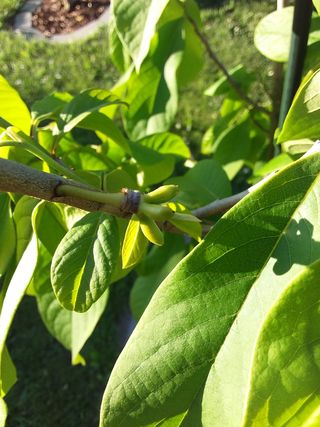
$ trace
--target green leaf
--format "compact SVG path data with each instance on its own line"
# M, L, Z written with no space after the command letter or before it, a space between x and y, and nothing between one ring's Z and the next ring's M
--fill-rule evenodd
M131 0L114 0L112 3L112 10L114 15L116 27L121 40L125 45L128 52L132 58L137 69L139 69L145 57L147 56L152 39L156 31L157 22L158 22L164 10L169 2L169 0L136 0L133 4Z
M0 400L0 427L5 427L7 416L7 406L5 402L1 397Z
M135 265L140 261L144 254L148 245L148 241L143 234L140 228L140 223L139 219L137 215L133 215L129 222L126 230L122 248L122 267L127 268L131 267Z
M39 202L40 201L36 199L28 196L22 196L17 203L14 210L13 216L14 224L15 224L17 240L16 245L16 261L19 261L31 238L33 230L32 229L31 217L34 209Z
M60 118L58 125L61 133L68 133L82 121L92 113L98 111L104 107L123 103L114 95L108 91L100 89L88 89L73 98L63 109L60 114Z
M129 143L119 128L111 119L101 112L94 112L88 116L80 122L78 123L78 127L95 131L99 136L102 134L113 141L123 149L126 153L130 153L130 148Z
M169 154L162 154L155 150L144 145L137 143L131 143L132 156L136 160L137 164L137 178L138 184L142 187L146 187L160 182L168 178L172 174L174 170L175 160L174 156Z
M7 81L0 74L0 117L8 122L12 125L17 127L25 133L29 135L31 124L31 120L30 113L27 107L23 101L20 97L17 91L11 87Z
M286 117L282 130L278 137L278 142L281 143L292 140L297 140L306 138L315 139L320 138L320 92L319 88L320 82L320 70L318 70L303 81L295 96L289 111ZM296 144L300 144L298 140Z
M178 108L178 97L177 74L183 58L184 46L184 19L179 20L167 23L160 28L158 34L155 44L150 54L143 63L139 73L133 72L126 86L128 94L126 100L130 106L124 115L126 132L130 135L131 139L136 140L152 134L169 130L172 124Z
M170 223L180 230L189 235L199 242L202 237L202 228L200 222L184 221L174 217L168 220ZM191 213L186 207L179 203L170 202L166 204L172 211L183 214L188 215L192 218Z
M0 192L0 221L1 225L0 230L0 277L5 273L13 256L15 252L16 246L16 233L12 214L11 207L11 202L10 197L6 194Z
M255 77L253 73L249 72L242 64L240 64L230 70L229 74L238 84L243 90L247 91L252 83L255 81ZM225 75L220 78L203 93L207 96L212 96L229 95L233 90Z
M255 46L260 52L260 53L273 61L280 62L287 62L289 54L293 16L294 7L290 6L271 13L263 18L258 24L255 30L254 39Z
M137 181L136 183L135 177L132 176L122 168L120 167L116 169L111 172L104 175L103 190L107 192L120 192L124 188L129 188L133 190L138 190Z
M98 212L94 212L88 214L73 226L65 236L56 250L52 261L51 272L51 279L55 294L61 305L66 309L81 312L87 311L102 295L106 290L108 286L118 258L119 248L119 240L117 224L114 218Z
M3 299L0 315L0 373L4 370L3 364L9 363L5 354L4 356L5 348L5 343L16 311L23 297L34 272L36 266L37 256L37 245L35 236L33 236L24 252L20 261L11 279ZM1 390L6 389L7 377L3 378L0 378L0 386Z
M244 412L242 425L246 427L257 426L285 425L292 426L311 425L316 426L319 421L319 393L318 389L320 360L319 353L319 301L320 289L318 285L320 265L319 260L309 266L304 266L300 274L293 275L293 280L288 282L278 290L279 283L264 290L259 289L259 298L263 298L264 304L259 304L259 314L256 309L257 305L256 297L249 296L242 309L237 321L220 351L224 356L224 362L217 356L215 373L210 373L204 393L204 403L205 423L212 423L213 407L220 402L213 418L222 420L226 423L236 423L239 404L234 405L234 414L221 415L229 404L232 397L231 383L227 387L228 377L232 379L232 388L239 390L246 390L247 401L244 406L244 399L240 399ZM217 381L219 374L226 366L228 372L224 371L223 385ZM265 302L279 294L277 301L272 305ZM231 398L223 399L227 392ZM241 355L246 354L247 362ZM250 371L250 384L247 378ZM216 380L216 387L212 382ZM242 373L237 375L236 370Z
M180 191L178 195L175 199L191 209L207 204L217 199L223 198L231 195L231 186L226 174L216 160L201 160L182 177L171 178L167 183L178 185Z
M315 7L316 8L318 13L320 14L320 0L313 0L313 3Z
M116 363L105 392L101 412L101 427L137 427L143 425L181 425L181 418L186 425L222 426L226 425L235 426L242 425L243 411L251 378L245 368L252 360L252 354L239 346L240 351L233 353L233 348L226 345L228 339L243 340L253 349L256 345L256 340L252 338L251 330L259 331L259 315L271 311L283 291L305 268L320 257L320 230L317 226L320 195L320 152L316 151L287 167L257 188L224 216L202 242L185 258L159 287ZM207 380L230 393L213 402L211 393L201 398ZM251 312L245 333L236 333L238 322L242 321L242 309L246 311L247 297ZM217 360L223 360L227 352L237 362L221 371ZM246 388L234 386L235 381L231 372L244 383ZM262 413L262 422L258 427L269 426ZM311 351L310 358L319 357Z
M2 355L1 356L1 382L0 397L4 397L16 382L17 380L16 369L10 356L8 350L6 346L4 346ZM0 425L1 427L1 423L0 421ZM1 409L0 412L1 414ZM1 420L1 415L0 418Z
M58 120L60 113L67 103L71 101L73 97L69 93L65 92L56 92L51 94L38 101L34 102L31 108L31 114L32 122L39 124L43 120L47 119L51 119Z
M178 159L184 158L185 159L190 158L191 154L189 149L186 144L181 137L175 134L168 132L164 132L151 135L137 141L137 143L158 152L162 154L172 154Z
M110 7L111 11L109 18L108 27L109 33L108 31L109 38L108 36L109 42L109 51L112 61L117 68L120 72L122 74L129 68L131 61L130 55L128 53L125 48L122 44L117 31L114 13L112 12L113 8L113 2Z
M60 140L59 145L57 151L58 156L62 159L64 163L73 168L81 171L99 171L109 169L110 165L107 157L99 153L93 148L89 146L83 146L74 141L70 134Z
M130 304L132 312L136 320L139 320L154 293L164 278L171 272L186 253L186 248L183 236L177 236L166 232L164 245L160 247L153 247L148 255L144 258L143 263L147 268L143 271L139 265L139 271L143 272L134 283L130 296Z
M80 355L80 351L92 333L104 310L108 299L108 289L102 296L86 313L80 313L72 312L63 308L56 299L50 281L50 272L51 260L58 245L66 233L65 220L71 227L81 216L85 216L83 212L77 209L66 207L63 212L58 205L50 204L46 202L42 202L36 209L33 216L33 224L35 232L37 236L38 253L36 270L33 277L33 285L35 289L39 313L45 325L50 333L66 348L72 352L72 364L84 363L84 359Z
M50 282L50 276L46 275L46 280L37 293L37 303L39 312L43 321L51 335L55 337L63 346L72 352L72 364L84 363L84 359L80 356L80 352L88 339L94 330L106 307L109 294L108 290L91 306L89 310L84 313L79 313L67 310L62 307L57 300L53 292ZM49 273L50 271L50 257L48 260Z
M241 169L250 153L251 144L250 133L251 128L249 120L245 121L228 128L220 134L218 138L217 138L213 147L214 159L218 161L223 167L229 179L232 180Z

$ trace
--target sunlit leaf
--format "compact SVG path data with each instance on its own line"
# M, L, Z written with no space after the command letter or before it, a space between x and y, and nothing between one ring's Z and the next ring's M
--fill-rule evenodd
M108 286L118 258L119 246L119 240L117 224L115 219L103 213L97 212L93 212L88 214L73 226L64 237L56 250L52 261L51 272L51 279L54 291L60 304L66 309L81 312L87 311L102 295L106 290Z
M139 219L136 215L132 215L132 217L129 222L126 230L122 248L122 267L127 268L131 267L135 265L140 261L144 254L148 245L148 241L143 234L140 227L140 223Z
M4 78L4 77L0 75L0 117L8 122L12 125L17 127L27 134L30 132L31 120L30 112L16 90L12 87L9 84Z
M320 74L320 70L318 70L303 81L295 96L281 131L278 137L278 142L281 143L292 140L297 140L296 144L299 144L299 139L309 138L314 140L320 137ZM292 147L295 144L291 144Z
M320 152L314 152L280 171L245 198L222 218L204 240L186 257L178 265L156 291L124 350L117 361L104 395L101 413L101 426L133 427L158 424L176 426L183 425L234 426L243 425L248 393L252 378L251 365L257 350L257 337L264 321L281 299L282 294L312 263L320 258L320 229L312 224L317 224L320 195ZM315 378L298 374L301 380L298 389L287 383L288 399L275 400L279 414L288 405L297 392L301 393L300 406L308 403L310 386L315 383ZM273 353L264 351L262 356L277 357L271 364L281 370L284 362L278 353ZM270 426L268 417L274 413L259 412L259 427ZM300 350L309 354L309 360L319 360L318 352L303 346ZM269 409L268 399L263 393L253 394L265 408ZM303 306L303 316L308 316L310 303L300 298L296 301ZM307 340L318 347L319 333L317 337L308 335ZM207 382L220 393L203 392ZM296 310L291 325L294 331L300 312ZM261 385L270 378L262 372L258 379ZM300 347L298 343L291 348L291 358ZM237 331L242 322L246 323L245 333ZM226 365L223 361L232 358L232 362ZM319 312L315 306L311 313ZM270 389L277 391L275 383ZM305 324L302 319L301 334ZM282 329L276 328L281 337ZM317 303L310 295L310 301Z

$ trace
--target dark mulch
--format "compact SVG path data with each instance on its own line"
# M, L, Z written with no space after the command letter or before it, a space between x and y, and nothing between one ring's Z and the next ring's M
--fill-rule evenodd
M39 7L33 12L32 25L46 36L49 37L56 34L60 34L69 33L98 18L110 4L110 0L43 0Z

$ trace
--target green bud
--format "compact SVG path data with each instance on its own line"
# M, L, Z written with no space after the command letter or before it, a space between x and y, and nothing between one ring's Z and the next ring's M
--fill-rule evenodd
M164 238L163 233L153 219L142 214L143 215L139 215L140 222L140 226L141 230L144 235L150 242L159 246L162 246L164 243Z
M152 191L145 195L144 196L144 201L148 203L157 204L164 203L170 200L177 195L179 191L179 187L176 185L164 185Z

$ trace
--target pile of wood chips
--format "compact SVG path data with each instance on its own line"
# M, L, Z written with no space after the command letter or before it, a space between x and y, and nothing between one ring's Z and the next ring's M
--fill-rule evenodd
M48 37L59 34L69 33L98 18L110 4L110 0L47 0L43 0L39 7L33 12L32 19L32 26L41 32Z

